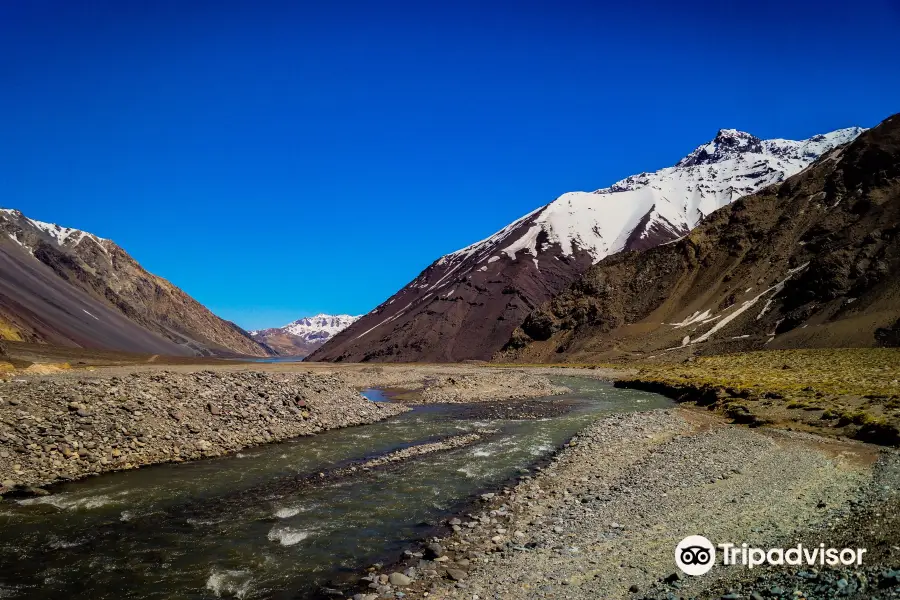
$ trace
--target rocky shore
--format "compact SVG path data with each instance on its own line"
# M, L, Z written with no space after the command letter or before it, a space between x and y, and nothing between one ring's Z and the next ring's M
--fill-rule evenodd
M900 563L900 546L875 539L878 535L894 536L900 530L883 519L900 505L900 455L895 451L801 433L732 426L703 411L677 409L604 417L581 433L546 466L523 476L518 484L483 496L480 505L447 521L451 534L430 540L422 549L408 551L402 562L387 569L374 568L364 578L356 600L383 598L475 598L482 599L549 598L705 598L810 597L836 597L879 589L877 597L896 597L900 584L893 574ZM675 545L687 535L702 534L717 543L726 541L764 547L786 547L799 540L825 544L883 547L858 574L820 573L799 596L787 584L796 574L773 568L770 582L746 582L746 569L718 567L703 577L690 578L677 571L673 558ZM787 594L772 596L770 591L780 585ZM822 595L841 588L849 594Z
M188 373L160 370L105 377L71 374L43 379L13 379L0 383L0 494L14 492L43 494L40 486L109 471L128 469L151 464L218 456L251 446L332 429L374 422L408 410L403 405L369 402L337 375L208 370Z
M361 469L370 469L401 462L437 452L447 451L469 445L481 440L483 433L494 433L497 431L484 430L480 433L472 433L452 437L434 442L416 445L393 452L384 456L371 459L360 465Z
M529 370L521 369L478 367L461 365L422 366L414 365L388 365L334 370L349 383L357 387L377 387L409 392L397 396L398 401L413 404L442 403L468 403L526 399L564 394L570 390L564 386L554 384L546 374L533 373Z
M0 380L0 495L11 493L42 494L42 486L95 474L147 465L217 456L249 447L334 428L370 423L408 410L403 404L468 403L504 400L524 400L566 393L568 388L553 384L548 376L519 369L495 369L465 365L429 366L407 365L382 367L305 365L301 373L295 365L237 365L197 371L197 367L113 367L92 372L73 370L52 372L24 371ZM366 387L390 387L400 392L397 403L371 403L356 391Z

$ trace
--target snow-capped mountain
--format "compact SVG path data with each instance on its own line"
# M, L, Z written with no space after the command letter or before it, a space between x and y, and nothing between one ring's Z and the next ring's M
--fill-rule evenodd
M32 219L14 209L0 209L0 336L14 341L38 342L57 345L174 355L244 355L267 356L269 351L232 323L222 320L171 283L148 272L114 242L84 231Z
M713 140L697 148L672 167L631 176L594 192L570 192L524 216L488 238L438 259L404 288L339 335L310 358L317 360L442 360L487 359L506 342L531 309L555 295L595 263L612 254L625 250L642 250L684 236L707 215L745 195L800 172L824 152L855 139L864 129L853 127L798 141L780 139L762 140L750 134L730 129L721 129Z
M312 317L305 317L292 322L282 327L252 331L251 335L258 341L267 344L283 355L298 356L304 356L320 346L333 336L358 320L361 316L319 314Z
M642 252L623 253L602 261L526 318L498 358L527 362L604 362L614 358L637 357L673 362L692 356L767 349L900 346L900 238L897 234L900 210L900 114L857 137L852 143L830 151L808 168L780 184L748 196L713 213L683 239ZM717 149L701 149L683 162L703 165Z
M796 174L826 151L855 139L864 130L857 127L839 130L802 141L777 139L761 140L749 134L731 129L721 129L715 139L697 148L674 166L654 172L634 175L594 192L571 192L515 222L489 238L441 258L445 263L455 263L473 256L504 254L514 261L520 252L534 259L545 248L557 243L565 256L572 256L578 249L587 251L595 262L610 254L624 250L657 245L668 235L678 237L696 226L703 217L740 197ZM526 221L528 226L524 234L519 230Z

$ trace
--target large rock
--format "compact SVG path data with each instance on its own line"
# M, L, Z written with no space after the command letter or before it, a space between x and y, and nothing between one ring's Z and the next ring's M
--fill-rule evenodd
M390 584L394 586L403 587L410 585L412 582L411 578L399 572L395 572L390 574L388 579Z

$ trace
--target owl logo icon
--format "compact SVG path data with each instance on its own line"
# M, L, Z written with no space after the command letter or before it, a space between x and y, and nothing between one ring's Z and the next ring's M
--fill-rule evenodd
M678 543L675 550L675 561L680 570L688 575L697 576L707 573L715 563L715 549L712 543L706 537L694 535L685 538Z

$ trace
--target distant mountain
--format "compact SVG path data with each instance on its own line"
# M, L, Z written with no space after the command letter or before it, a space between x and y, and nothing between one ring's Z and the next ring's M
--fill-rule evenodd
M502 356L503 360L546 361L600 361L619 357L676 358L692 355L779 348L900 346L900 115L894 115L847 146L826 152L814 165L783 182L732 203L709 216L685 238L641 252L625 252L602 260L555 298L534 310L514 333Z
M282 327L259 330L250 333L255 340L270 347L283 356L306 356L322 345L333 336L358 320L360 316L319 314L315 316L302 318Z
M488 359L501 348L533 309L555 296L601 259L621 251L646 249L683 237L706 216L741 197L800 172L824 152L853 140L864 130L859 128L847 128L801 141L777 139L763 140L736 130L722 129L712 141L701 145L674 166L651 173L640 173L593 192L571 192L528 214L484 240L438 259L406 286L310 356L311 360L348 361L455 361L465 359Z
M171 283L148 272L114 242L86 232L30 219L17 210L0 209L0 339L59 345L176 355L239 355L266 356L271 353L236 325L221 319Z

